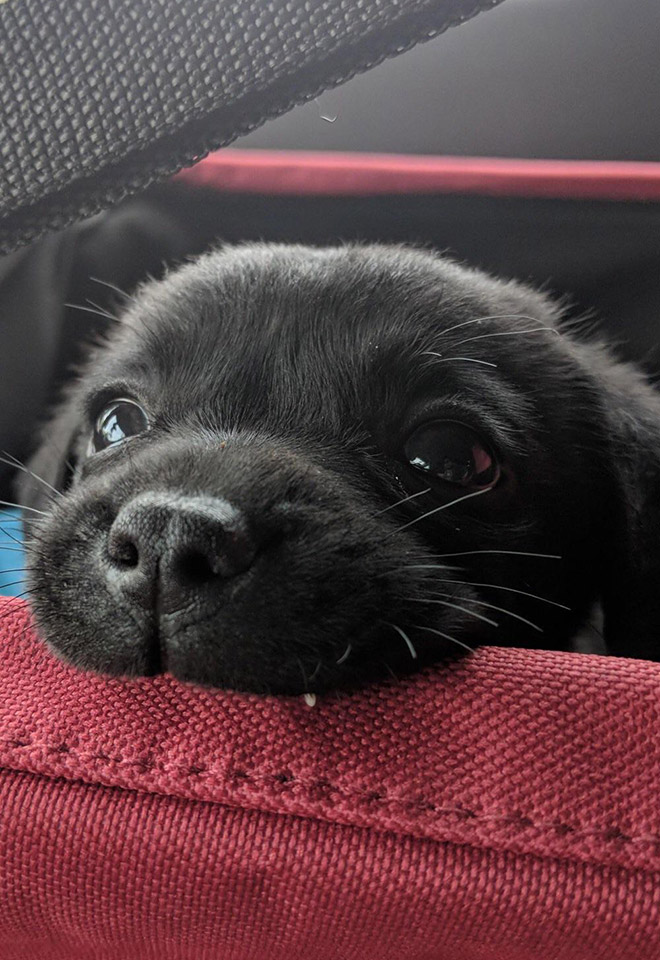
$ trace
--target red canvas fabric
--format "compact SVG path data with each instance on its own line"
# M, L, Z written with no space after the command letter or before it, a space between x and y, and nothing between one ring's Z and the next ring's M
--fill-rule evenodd
M174 179L188 185L235 193L259 193L275 195L327 195L474 194L494 196L634 201L660 201L660 163L627 161L597 161L403 155L360 153L228 149L213 153L195 165L180 172Z
M154 957L229 960L658 960L660 949L660 665L554 652L485 649L459 663L353 694L322 697L312 709L300 698L259 698L195 688L166 676L129 681L78 673L53 658L34 636L22 601L0 600L0 957L4 960L137 960Z

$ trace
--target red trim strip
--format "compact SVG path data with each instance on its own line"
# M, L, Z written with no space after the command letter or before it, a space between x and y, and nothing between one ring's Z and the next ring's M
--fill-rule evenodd
M210 187L224 192L290 195L366 195L451 193L508 196L640 201L660 201L660 163L607 161L581 161L419 156L378 154L243 150L227 149L212 154L192 167L180 172L175 179L193 186Z

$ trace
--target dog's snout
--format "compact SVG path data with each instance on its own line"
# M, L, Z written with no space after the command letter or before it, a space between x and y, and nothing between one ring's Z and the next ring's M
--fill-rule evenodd
M133 499L120 510L109 531L107 542L107 557L112 581L122 591L141 603L152 604L157 590L167 606L176 607L193 593L207 585L240 575L251 566L258 552L258 543L243 512L228 501L212 497L175 495L154 492L143 494Z

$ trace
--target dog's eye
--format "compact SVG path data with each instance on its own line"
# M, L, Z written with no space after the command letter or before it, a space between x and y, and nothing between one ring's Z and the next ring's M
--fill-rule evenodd
M403 454L409 465L433 479L463 487L484 488L495 486L500 476L500 467L488 445L469 427L453 421L430 421L420 426L411 433L403 446Z
M91 445L92 452L98 452L119 443L128 438L141 433L148 429L149 424L147 416L144 410L136 401L124 398L115 400L106 406L96 420Z

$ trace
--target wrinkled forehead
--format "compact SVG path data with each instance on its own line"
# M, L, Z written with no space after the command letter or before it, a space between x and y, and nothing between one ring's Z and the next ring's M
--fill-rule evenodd
M251 425L302 419L336 428L379 411L383 416L427 393L496 395L505 387L475 339L468 348L459 345L478 323L495 324L493 317L512 310L503 286L426 255L407 257L380 250L376 256L344 250L317 256L316 252L278 254L264 251L210 257L147 289L126 314L124 325L103 357L96 376L138 385L153 402L166 404L170 418L198 414Z

